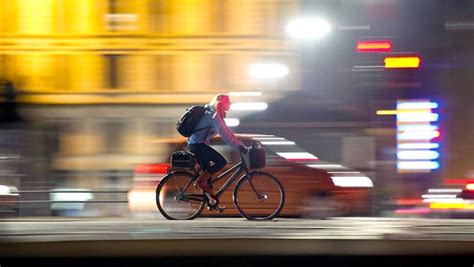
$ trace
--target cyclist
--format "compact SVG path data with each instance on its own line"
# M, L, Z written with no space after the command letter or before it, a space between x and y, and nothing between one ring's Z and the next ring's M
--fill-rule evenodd
M200 175L196 180L198 185L204 192L208 199L208 203L211 208L215 207L217 203L217 199L214 195L213 189L209 186L208 181L211 177L214 174L223 168L227 163L224 157L215 150L210 147L210 139L217 134L219 134L226 144L238 149L241 153L247 154L247 149L242 141L240 141L226 124L224 120L231 104L229 96L226 94L217 94L209 104L205 105L206 111L204 115L195 127L197 129L202 129L192 134L188 139L188 145L191 151L195 154L203 169L202 173ZM221 207L216 207L221 209Z

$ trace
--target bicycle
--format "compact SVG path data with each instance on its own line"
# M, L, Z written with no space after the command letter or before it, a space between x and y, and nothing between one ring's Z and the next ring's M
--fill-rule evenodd
M254 170L250 170L242 153L240 153L241 161L215 178L209 180L210 186L227 176L233 171L234 172L221 187L216 193L217 203L221 195L226 191L242 172L244 173L239 179L236 184L233 193L233 202L240 215L249 220L270 220L278 216L284 206L285 198L285 193L282 185L279 180L270 173ZM161 214L166 218L170 220L191 220L199 216L206 205L211 208L208 203L208 199L196 182L196 180L202 170L200 164L198 170L193 174L187 171L173 171L166 175L159 183L156 189L156 204Z

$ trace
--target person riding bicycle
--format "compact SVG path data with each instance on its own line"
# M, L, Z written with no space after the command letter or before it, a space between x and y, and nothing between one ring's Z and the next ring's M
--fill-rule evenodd
M217 94L209 104L205 105L206 112L196 126L196 129L204 129L193 133L189 138L187 142L191 152L195 154L203 170L199 177L196 180L198 185L204 192L207 197L211 207L216 206L217 200L214 194L213 189L209 186L208 181L211 177L213 175L224 167L227 163L224 157L210 146L210 139L217 134L219 134L225 143L237 149L242 153L246 154L248 150L242 141L238 139L230 128L226 124L224 120L231 104L229 96L226 94Z

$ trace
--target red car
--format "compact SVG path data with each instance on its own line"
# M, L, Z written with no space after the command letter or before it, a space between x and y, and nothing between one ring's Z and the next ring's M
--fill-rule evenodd
M369 215L371 208L370 203L373 184L370 178L355 170L349 169L337 164L322 162L315 156L299 148L295 143L284 138L271 135L258 135L246 134L236 136L248 145L253 142L258 142L265 148L266 156L266 166L263 170L276 176L284 186L286 198L285 205L280 216L314 217L319 218L347 215ZM155 202L155 190L158 183L168 172L170 166L168 162L152 164L145 164L136 166L133 186L128 195L129 207L132 212L158 212ZM227 169L240 160L239 152L226 144L218 137L211 140L211 146L222 154L228 161ZM232 203L232 189L221 196L220 204L226 208L222 216L240 216ZM169 147L169 154L175 151L186 149L186 140L182 138L161 141ZM214 185L217 190L227 179L223 179ZM207 211L205 214L214 214Z

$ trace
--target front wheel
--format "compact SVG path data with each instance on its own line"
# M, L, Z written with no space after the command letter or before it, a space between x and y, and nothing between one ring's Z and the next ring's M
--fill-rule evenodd
M283 187L276 177L268 173L260 172L253 172L240 179L237 183L233 193L234 203L237 209L241 215L249 220L270 220L278 216L282 209L285 201L285 195Z
M196 218L202 211L205 205L202 193L200 189L194 186L193 176L186 172L173 172L164 177L157 186L156 193L156 203L159 210L164 217L170 220L190 220Z

